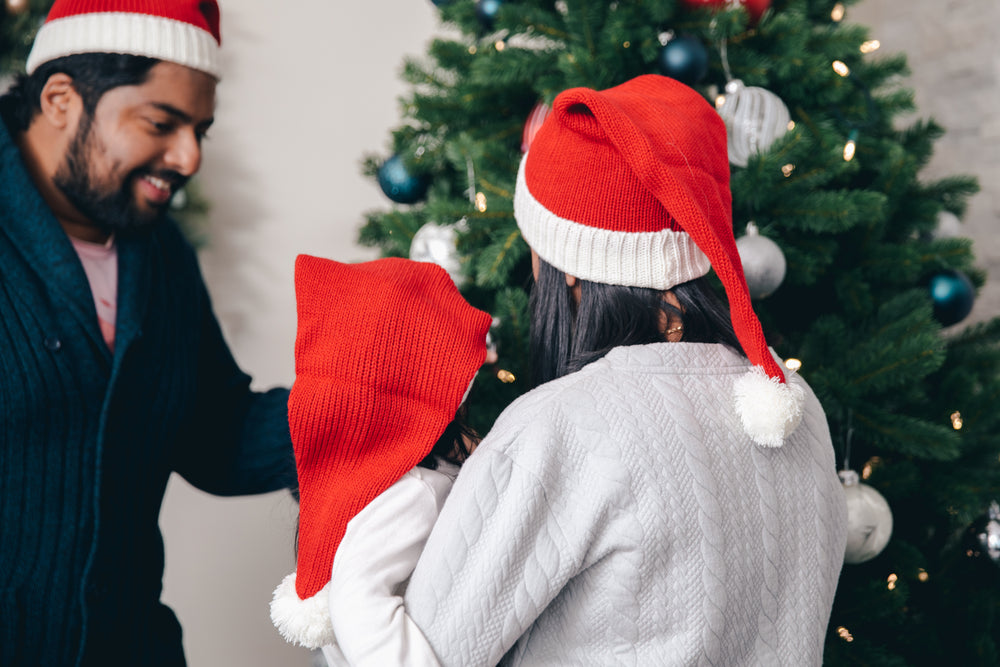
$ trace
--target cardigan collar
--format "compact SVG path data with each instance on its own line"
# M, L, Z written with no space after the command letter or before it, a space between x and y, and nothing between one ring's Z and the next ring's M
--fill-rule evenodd
M66 307L95 346L104 354L107 361L113 361L101 334L92 295L86 275L71 242L31 179L18 148L4 123L0 121L0 233L5 234L35 272L51 298ZM118 240L118 309L116 327L116 357L122 357L129 344L140 334L149 288L148 255L151 235L143 235Z

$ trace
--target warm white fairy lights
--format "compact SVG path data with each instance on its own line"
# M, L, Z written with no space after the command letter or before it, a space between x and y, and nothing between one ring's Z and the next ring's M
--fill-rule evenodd
M879 40L869 40L862 43L859 48L860 52L864 54L868 54L873 52L879 49L881 45Z

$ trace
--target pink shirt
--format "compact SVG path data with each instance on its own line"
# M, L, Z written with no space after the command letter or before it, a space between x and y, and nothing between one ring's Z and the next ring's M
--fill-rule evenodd
M114 345L117 304L117 251L113 236L105 243L92 243L70 236L71 241L80 259L88 279L95 304L100 329L107 346L113 351Z

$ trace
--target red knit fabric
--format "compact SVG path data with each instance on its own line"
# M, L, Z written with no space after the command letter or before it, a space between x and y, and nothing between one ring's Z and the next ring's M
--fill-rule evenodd
M217 43L221 45L220 20L220 12L216 0L56 0L47 16L46 22L71 16L103 12L116 12L145 14L184 22L207 31L214 37Z
M300 254L295 267L298 325L295 352L296 377L288 401L289 424L296 457L300 496L300 514L296 591L302 600L313 596L329 581L334 555L351 518L426 456L456 414L464 394L486 356L485 338L492 317L466 303L448 274L437 265L392 258L357 264L346 264Z
M727 293L735 332L749 360L783 383L784 375L767 348L759 320L753 310L733 234L728 156L724 121L699 93L675 80L657 75L643 75L603 92L584 88L568 89L555 98L552 112L534 139L524 165L525 182L532 195L548 212L587 227L629 233L684 230L710 260Z

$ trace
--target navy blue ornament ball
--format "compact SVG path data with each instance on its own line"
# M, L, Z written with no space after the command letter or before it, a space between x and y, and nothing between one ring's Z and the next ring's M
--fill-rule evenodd
M475 14L485 29L491 28L498 12L503 3L503 0L476 0Z
M400 155L395 153L378 168L377 177L378 182L385 195L395 202L405 204L411 204L421 200L425 194L429 183L427 177L420 175L412 175L407 169Z
M953 270L946 270L934 275L930 281L929 288L933 304L934 317L944 326L950 326L963 320L972 310L975 294L975 289L971 281L964 273Z
M663 46L659 52L658 63L662 73L687 85L692 86L703 80L708 73L708 52L699 39L689 35L683 35L673 38Z

